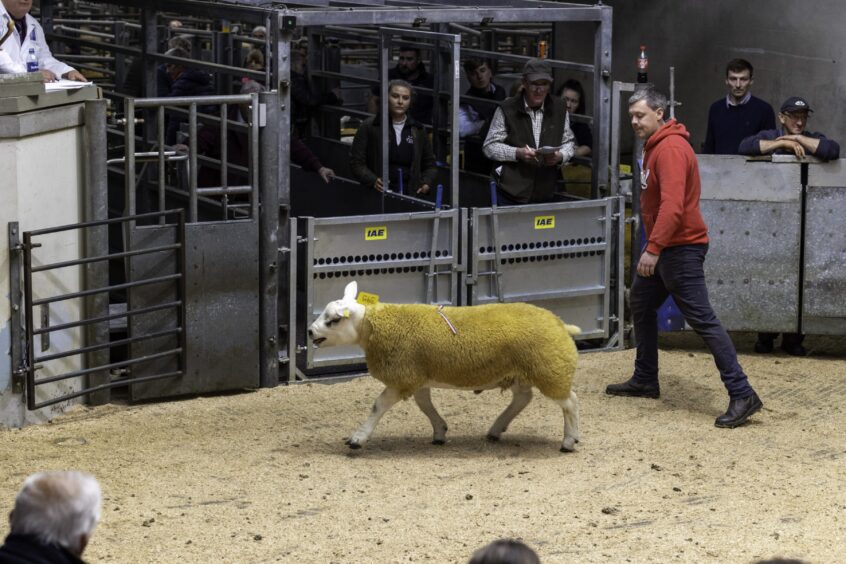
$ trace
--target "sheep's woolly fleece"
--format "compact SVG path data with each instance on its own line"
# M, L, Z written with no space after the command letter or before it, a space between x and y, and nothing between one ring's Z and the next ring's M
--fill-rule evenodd
M558 317L546 310L526 304L515 303L441 309L431 305L393 304L378 304L367 307L361 330L361 344L366 354L369 371L375 378L400 390L404 398L408 397L427 380L431 379L461 387L482 387L491 382L493 374L505 389L517 380L535 385L544 395L553 399L566 399L569 394L578 355L570 333L578 329L564 324Z

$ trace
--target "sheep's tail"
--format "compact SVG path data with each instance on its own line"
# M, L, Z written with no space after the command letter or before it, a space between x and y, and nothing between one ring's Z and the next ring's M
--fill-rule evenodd
M564 326L567 331L571 336L575 336L581 333L582 331L578 326L567 324L565 322Z

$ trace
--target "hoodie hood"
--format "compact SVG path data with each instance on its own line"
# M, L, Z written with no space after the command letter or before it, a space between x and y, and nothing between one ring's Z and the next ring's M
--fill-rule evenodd
M647 151L653 148L664 139L674 135L681 136L687 143L690 135L685 126L674 119L671 119L658 129L647 141L644 148Z

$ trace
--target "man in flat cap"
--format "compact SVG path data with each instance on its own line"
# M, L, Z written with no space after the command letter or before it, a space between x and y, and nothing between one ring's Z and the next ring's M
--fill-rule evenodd
M792 154L800 158L810 154L822 160L839 159L839 146L837 142L827 138L821 133L807 131L805 128L813 110L804 98L793 96L784 101L777 117L780 124L778 128L765 130L744 139L739 146L739 154L752 156L770 154ZM786 353L795 356L806 356L806 350L803 345L804 335L796 333L784 333L781 340L781 348ZM759 353L768 353L773 351L774 343L777 333L759 333L754 350Z
M574 136L570 128L566 109L563 100L550 94L553 81L551 64L544 59L531 59L524 65L522 81L523 91L505 100L495 113L483 147L484 154L495 163L494 177L497 182L497 197L499 205L511 205L553 201L556 181L560 176L559 167L571 158L575 151Z

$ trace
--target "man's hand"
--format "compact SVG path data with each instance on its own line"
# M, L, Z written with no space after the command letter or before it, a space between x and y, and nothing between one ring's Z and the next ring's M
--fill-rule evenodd
M794 153L798 157L805 157L805 149L801 143L791 138L795 136L783 136L771 141L763 140L759 140L759 147L761 154L771 154L778 150L783 150Z
M545 166L556 166L563 161L563 154L559 151L555 151L555 152L548 154L543 155L543 161Z
M416 194L428 194L430 190L430 188L428 184L423 184L416 192Z
M377 191L382 192L384 191L384 186L383 182L381 178L377 178L373 186Z
M82 75L79 71L75 70L71 70L63 74L62 77L69 80L83 82L88 82L84 75Z
M783 149L793 152L797 157L801 158L805 156L805 149L803 145L797 140L792 139L788 138L778 138L777 141L780 141Z
M335 174L333 170L327 167L322 167L318 169L317 174L322 178L324 182L328 184L331 180L335 178Z
M791 140L801 145L804 150L805 154L810 153L815 155L820 143L819 139L799 134L793 135L785 135L778 138L778 140Z
M41 74L43 78L44 82L54 82L58 80L57 76L51 71L45 69L40 71Z
M659 255L655 255L646 251L644 251L639 260L637 267L637 273L642 277L649 277L654 274L657 263L659 259Z
M527 145L524 147L516 149L516 157L518 161L522 161L528 163L537 164L539 155L537 154L536 150Z

